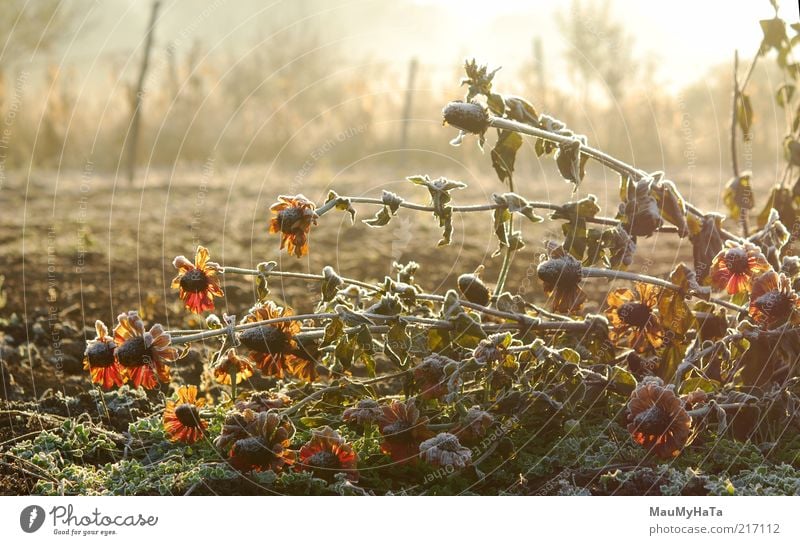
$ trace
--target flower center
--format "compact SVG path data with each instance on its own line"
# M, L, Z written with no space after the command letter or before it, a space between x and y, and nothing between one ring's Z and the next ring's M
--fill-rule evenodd
M643 303L629 302L630 303L625 303L619 308L618 313L619 317L626 323L632 326L641 328L646 326L651 316L651 312L649 307Z
M581 280L581 264L577 260L565 258L556 258L541 263L537 269L537 275L543 282L562 289L566 289L573 288L578 285Z
M152 359L150 350L146 345L144 338L138 336L129 339L116 349L116 355L120 364L127 368L137 367L151 363Z
M232 456L237 460L237 466L252 467L252 466L261 467L267 467L274 458L274 453L268 449L260 438L254 437L249 437L236 441L232 449Z
M337 456L333 453L329 451L319 451L307 459L305 463L307 466L315 468L330 468L332 469L339 468L341 465Z
M303 211L297 207L289 207L278 212L276 216L281 230L285 234L293 234L296 229L296 223L300 221L304 216Z
M189 292L196 293L204 291L208 286L207 276L206 276L205 272L200 269L195 268L185 273L180 280L180 287Z
M240 340L248 348L257 352L269 354L277 354L284 353L290 348L289 343L289 338L285 332L275 326L268 325L246 330L240 334Z
M787 295L777 290L773 290L768 292L756 299L753 305L766 315L770 321L783 321L788 317L791 312L791 300Z
M182 403L177 406L175 410L175 414L179 422L183 425L189 427L199 427L200 417L199 412L196 406L190 403Z
M86 354L91 367L101 367L103 368L111 366L114 362L114 345L112 344L100 341L102 342L95 342L88 347Z
M729 271L734 274L743 274L749 272L749 261L746 250L739 248L732 248L726 252L724 260L725 260L725 264Z
M671 426L672 420L669 414L662 409L657 404L635 416L633 422L636 427L636 430L648 436L652 435L657 436L661 435L667 432Z

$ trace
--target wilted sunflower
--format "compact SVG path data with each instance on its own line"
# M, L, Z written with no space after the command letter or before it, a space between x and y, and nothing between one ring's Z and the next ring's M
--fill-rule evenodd
M291 439L294 435L296 429L288 418L282 417L275 412L263 412L257 413L251 410L230 412L226 415L220 435L213 441L216 447L228 453L230 463L235 468L243 471L250 470L268 470L279 471L285 466L294 464L296 454L289 449Z
M636 293L627 288L622 288L614 290L607 296L607 302L609 309L605 312L613 329L609 332L610 340L616 343L623 343L639 352L645 352L650 347L657 349L663 344L663 331L658 318L654 313L661 290L649 284L636 282L635 287Z
M749 312L757 324L769 328L783 324L789 320L795 323L799 318L798 312L800 305L800 300L797 293L792 290L791 283L787 277L774 271L768 271L755 278L752 283Z
M227 351L226 355L218 365L214 368L213 373L216 380L219 384L231 385L231 376L235 375L237 384L253 376L253 364L248 358L237 355L235 349L232 348Z
M490 413L481 409L479 406L473 406L467 411L466 415L462 418L457 427L453 432L463 444L470 445L475 444L486 436L490 428L495 422L494 416Z
M424 399L441 399L448 393L447 378L445 371L445 367L449 364L457 365L457 362L447 357L437 353L432 353L424 358L420 364L413 368L414 383L420 392L420 396Z
M327 426L312 430L312 438L299 449L299 462L295 469L309 471L322 478L330 479L337 473L345 473L350 481L355 481L359 478L356 468L358 457L352 446L336 431Z
M461 445L457 436L450 433L443 432L430 439L423 442L419 445L419 454L422 459L433 465L441 467L451 467L457 469L462 469L471 463L472 451L468 448Z
M672 389L664 387L660 379L652 378L644 381L632 392L628 405L628 429L635 442L662 458L670 458L678 455L690 436L691 418Z
M116 346L113 339L109 336L109 330L103 322L98 320L95 324L96 332L96 338L88 342L83 363L83 369L90 371L92 383L100 385L105 389L122 386L126 380L125 372L116 359L114 353Z
M171 287L179 289L179 296L184 302L187 309L198 314L214 308L213 296L220 297L224 295L220 285L218 274L222 269L217 263L208 261L209 256L208 249L198 245L193 265L185 256L177 256L173 261L173 266L179 270L178 275L172 280Z
M278 196L279 202L272 205L270 209L275 216L270 220L269 233L281 233L281 249L286 247L289 253L301 258L308 253L308 234L312 225L316 225L318 216L315 211L315 204L302 195L294 196Z
M116 344L115 355L119 364L124 368L129 379L137 388L141 386L147 389L155 388L159 382L168 383L170 379L170 368L167 364L175 361L178 356L178 350L170 345L171 337L160 324L153 325L149 331L145 331L144 325L135 310L118 315L118 322L114 330L114 340Z
M770 269L770 266L760 249L752 243L746 242L742 244L732 241L727 241L725 248L716 255L712 262L710 273L711 285L716 290L725 289L730 296L750 291L752 278Z
M586 299L586 295L580 287L580 283L582 279L582 267L580 262L571 255L564 251L563 246L548 247L548 258L540 263L537 268L537 275L543 283L544 292L550 299L552 311L570 314L579 312Z
M163 423L164 429L171 441L193 444L199 440L208 426L207 422L201 419L199 411L205 404L205 399L197 399L197 386L181 386L177 393L178 401L168 400L163 416Z
M243 411L249 409L256 413L261 412L266 412L272 409L283 409L289 407L293 401L288 396L280 392L255 392L251 393L249 398L240 400L235 402L235 406L239 411Z
M381 446L382 452L389 454L394 462L405 462L415 459L419 453L419 444L426 439L430 438L433 434L427 427L427 418L420 418L420 413L413 398L404 403L396 400L392 401L390 405L382 407L383 413L379 426L383 439Z
M300 349L295 337L300 331L300 324L296 321L285 321L246 329L239 334L239 338L243 345L251 350L249 357L265 375L283 378L287 372L304 375L303 378L311 382L315 376L313 371L309 372L309 368L315 369L315 363L307 361L305 351ZM293 315L291 308L278 307L272 300L254 306L242 321L243 324L264 321Z
M379 421L383 415L383 410L375 399L366 398L359 401L354 407L350 407L344 410L342 417L343 421L363 426L372 424Z

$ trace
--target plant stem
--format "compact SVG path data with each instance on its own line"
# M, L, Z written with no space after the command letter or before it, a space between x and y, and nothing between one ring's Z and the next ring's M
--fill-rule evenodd
M679 285L673 283L656 277L623 271L586 267L582 268L582 276L586 278L594 277L599 278L620 279L647 283L675 291L679 292L684 291ZM718 298L710 297L708 301L731 310L742 313L747 313L748 309ZM686 294L703 300L707 299L691 291Z
M489 126L500 129L509 130L543 139L554 143L574 145L574 138L508 119L489 116ZM636 180L649 177L647 173L639 169L590 146L581 144L580 151L607 167L623 175L629 176ZM702 211L689 203L686 203L686 210L700 217L705 215ZM721 234L729 239L742 241L742 238L725 230L720 230Z

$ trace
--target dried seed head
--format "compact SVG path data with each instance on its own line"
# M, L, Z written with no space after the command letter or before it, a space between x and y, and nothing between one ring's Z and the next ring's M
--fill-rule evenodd
M475 274L464 274L458 277L457 283L459 290L467 301L480 305L485 306L489 303L490 297L490 292L480 278Z
M562 257L548 259L537 266L537 274L540 280L549 286L556 287L563 289L573 288L581 282L582 274L581 263L570 255L566 255Z
M448 104L443 110L443 115L445 123L467 132L480 135L484 134L489 126L489 117L485 109L479 103L455 101Z
M248 348L257 352L268 354L280 354L284 353L290 348L289 339L285 332L274 326L267 325L259 327L248 329L242 332L239 337L242 343Z

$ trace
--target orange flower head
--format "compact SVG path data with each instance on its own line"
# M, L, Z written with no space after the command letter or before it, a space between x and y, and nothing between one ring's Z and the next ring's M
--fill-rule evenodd
M207 422L202 419L199 411L205 404L205 399L197 399L197 386L182 386L177 393L177 402L173 400L167 400L163 418L163 427L171 441L192 444L199 440L208 426Z
M318 217L315 211L315 204L302 195L294 196L279 196L279 202L272 205L270 209L273 214L269 227L269 233L281 233L281 249L286 247L289 253L301 258L308 253L308 235L312 225L316 225Z
M488 434L489 430L495 421L494 416L490 413L481 409L479 406L473 406L468 410L466 415L462 418L457 427L453 432L464 445L472 445L476 444Z
M654 311L657 305L660 292L658 288L649 284L636 282L635 287L636 293L626 288L615 289L607 297L608 310L605 312L613 329L609 333L611 340L617 343L623 343L639 352L645 352L650 348L656 349L662 346L664 339L663 330L659 320Z
M248 358L237 355L235 349L232 348L227 351L225 358L213 369L213 375L218 383L227 385L231 385L231 376L235 376L236 385L253 376L253 364Z
M114 354L116 346L114 341L109 335L109 330L103 322L98 320L95 324L97 334L95 339L91 340L87 345L83 362L83 369L90 371L92 383L100 385L104 389L108 390L115 386L119 387L123 385L127 379L124 369L120 366Z
M628 430L636 442L663 459L677 456L687 443L691 430L691 418L686 411L681 401L670 388L665 388L660 379L653 378L644 380L632 393L628 405Z
M752 284L752 290L749 309L750 314L758 325L769 328L775 327L790 321L794 323L798 322L800 301L798 295L792 288L790 280L784 275L772 271L768 271L755 278Z
M433 434L427 427L427 418L420 418L420 412L415 403L414 399L410 399L404 403L393 399L390 405L382 407L383 413L379 426L383 439L380 446L383 452L390 455L395 462L407 462L417 459L419 452L419 444L426 439L430 438Z
M272 411L258 413L247 409L241 412L235 411L228 414L224 420L221 433L214 441L215 446L228 453L230 462L233 467L242 471L253 470L265 471L269 470L278 471L293 464L295 460L295 453L289 449L290 442L296 431L290 420Z
M420 392L420 396L424 399L442 399L448 392L447 382L448 378L445 372L445 367L449 364L457 364L454 360L437 353L432 353L424 358L420 364L413 368L413 375L415 384Z
M345 422L362 426L369 425L379 421L383 415L383 410L375 399L366 398L359 401L355 406L347 408L343 413L342 417Z
M209 252L204 246L198 246L193 263L183 256L177 256L173 261L173 266L179 271L177 275L172 281L171 287L179 290L179 296L184 302L187 309L197 314L215 309L213 298L224 296L218 274L222 269L217 263L209 261Z
M573 314L580 311L586 299L586 295L580 287L582 276L582 267L580 262L564 250L562 246L549 248L548 258L540 263L537 268L537 275L542 282L545 294L550 298L551 308L554 312Z
M250 350L249 357L265 375L282 378L288 373L293 373L310 382L315 378L315 362L309 362L309 356L306 351L300 348L295 338L300 331L300 326L299 322L292 320L263 325L244 330L239 335L239 339L244 346ZM292 316L294 312L289 308L278 307L272 300L252 308L242 321L243 324L263 321Z
M322 478L330 479L337 473L345 473L350 481L355 481L359 478L356 468L358 457L352 446L336 431L328 426L319 428L312 430L312 437L309 442L302 446L299 452L299 462L296 468L300 470L307 470Z
M118 322L114 330L115 354L117 361L124 369L129 379L137 388L141 386L147 389L154 389L159 382L168 383L170 379L170 368L167 364L175 361L179 355L177 349L171 346L171 337L160 324L153 325L149 331L145 331L144 324L135 311L129 311L118 316Z
M752 243L746 242L742 244L732 241L726 241L726 247L713 258L710 272L711 284L716 291L724 289L731 295L750 292L752 279L756 276L770 269L770 266L760 249Z
M284 409L290 406L292 402L291 398L284 394L279 392L252 392L249 398L239 400L235 402L235 406L240 412L249 409L254 412L266 412L272 409Z

